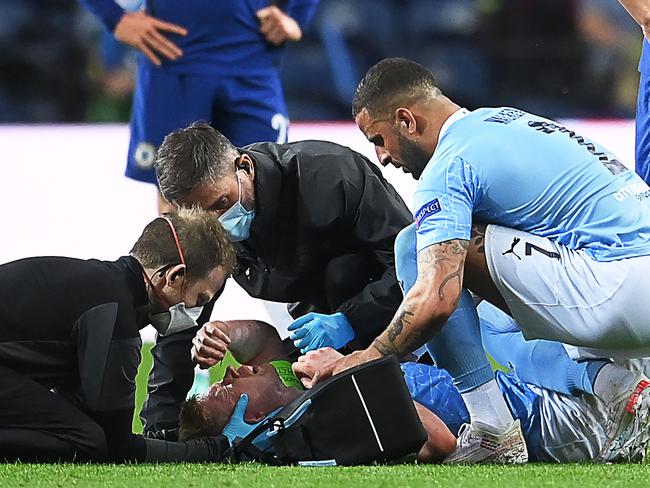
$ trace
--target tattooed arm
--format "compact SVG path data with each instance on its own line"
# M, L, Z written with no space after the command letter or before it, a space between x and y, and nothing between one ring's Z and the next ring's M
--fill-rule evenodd
M418 255L418 277L416 283L405 297L396 315L387 328L370 346L380 353L376 357L394 354L401 356L411 352L427 342L444 324L457 306L462 288L464 267L469 241L456 239L432 245L422 250Z
M294 370L299 377L306 377L308 381L302 381L309 387L332 375L368 361L392 354L402 356L411 352L427 342L444 324L457 306L462 289L464 268L469 241L456 239L432 245L422 250L418 255L418 276L417 281L405 297L395 316L385 331L365 350L356 352L328 364L313 364L309 361L294 364Z

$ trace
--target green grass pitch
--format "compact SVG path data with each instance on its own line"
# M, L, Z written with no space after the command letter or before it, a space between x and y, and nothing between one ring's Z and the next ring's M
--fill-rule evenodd
M593 464L571 465L477 466L443 466L407 465L334 468L269 467L256 464L228 465L54 465L9 464L0 466L0 487L134 487L149 486L154 488L173 487L245 488L302 487L410 487L467 486L473 488L524 487L548 487L563 486L575 488L598 487L647 487L650 473L650 465L597 465ZM146 392L146 378L151 366L150 346L143 347L143 359L138 376L137 409L141 408ZM218 378L230 361L225 361L221 366L211 371L211 378ZM134 418L134 431L140 432L142 427L137 414Z
M335 468L268 467L253 464L235 466L209 465L127 465L119 466L97 465L0 465L0 487L153 487L157 488L172 487L241 488L304 487L355 487L412 487L465 486L473 488L528 487L628 487L648 487L649 465L543 465L501 466L432 466L418 465Z

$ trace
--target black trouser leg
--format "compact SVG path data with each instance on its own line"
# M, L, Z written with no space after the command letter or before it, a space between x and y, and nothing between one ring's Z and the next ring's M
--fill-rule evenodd
M59 461L67 461L75 459L76 452L70 443L46 433L37 432L32 430L20 429L0 429L0 462L7 461L42 462Z
M29 378L7 367L0 366L0 461L82 461L101 460L106 458L106 439L103 429L88 416L64 398Z

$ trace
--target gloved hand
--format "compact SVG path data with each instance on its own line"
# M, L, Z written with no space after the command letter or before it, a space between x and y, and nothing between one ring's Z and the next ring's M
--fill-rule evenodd
M355 333L345 315L341 311L331 315L311 312L295 320L288 328L289 331L294 331L290 337L294 344L303 354L309 351L318 349L324 347L331 347L335 349L339 349L349 343L355 337Z
M243 438L255 429L261 422L251 424L245 421L244 418L245 413L248 403L248 397L246 394L242 394L236 404L232 414L228 422L224 428L223 433L228 439L232 445L236 438Z

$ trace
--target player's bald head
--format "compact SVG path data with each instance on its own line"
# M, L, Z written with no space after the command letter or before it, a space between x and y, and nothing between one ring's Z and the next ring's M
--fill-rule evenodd
M392 113L397 107L409 107L418 101L439 96L441 92L432 73L423 66L415 62L402 58L387 58L372 66L365 75L357 87L352 104L352 114L355 119L364 109L374 118L378 116Z

